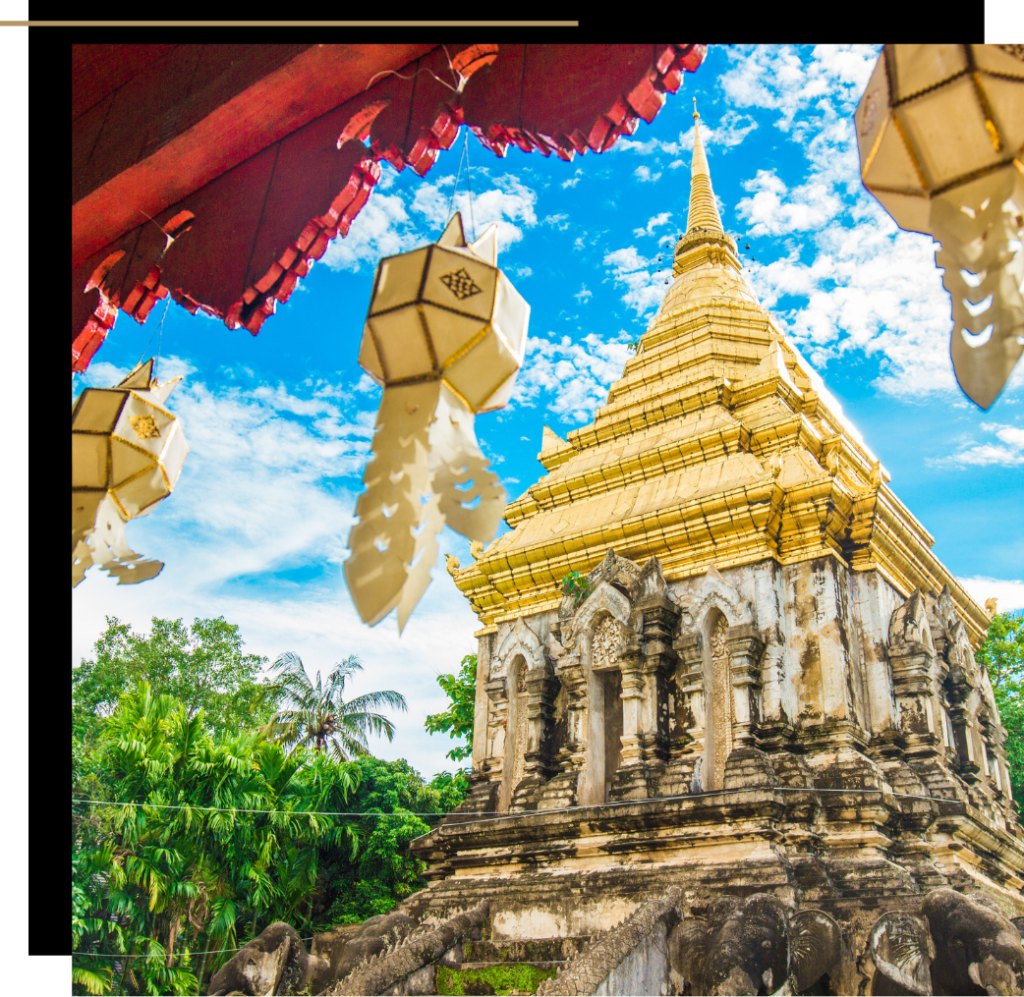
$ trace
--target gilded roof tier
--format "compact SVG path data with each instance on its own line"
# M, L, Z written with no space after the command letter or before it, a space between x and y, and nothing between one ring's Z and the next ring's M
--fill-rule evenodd
M888 476L817 376L782 334L744 276L734 241L723 229L697 124L687 230L674 249L673 282L659 310L592 423L570 432L564 440L545 426L543 448L538 457L548 473L505 509L510 531L475 556L475 563L453 573L487 631L501 622L559 606L562 580L570 571L588 572L611 550L638 562L657 555L669 580L771 558L783 564L834 555L854 570L878 570L907 597L916 588L939 591L947 583L976 643L984 635L989 619L930 551L934 540L887 487Z

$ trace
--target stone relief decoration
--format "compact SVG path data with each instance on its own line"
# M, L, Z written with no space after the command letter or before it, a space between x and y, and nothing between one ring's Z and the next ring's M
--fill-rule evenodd
M814 909L795 911L771 894L759 893L742 900L726 896L713 903L706 917L684 916L668 937L669 960L677 992L683 992L686 985L693 994L714 994L803 993L810 989L835 966L841 954L842 938L838 923L825 911Z
M951 889L937 889L925 896L917 913L890 912L879 918L870 932L863 965L872 978L871 993L907 993L919 995L1021 994L1024 989L1024 953L1019 930L1001 912L992 899L980 893L969 897Z
M595 627L591 641L591 655L592 669L606 669L612 667L619 658L619 648L622 643L620 625L613 617L606 616Z
M889 658L892 666L893 690L898 706L898 726L908 750L907 762L928 787L930 794L963 799L986 811L991 819L1000 819L999 810L1010 806L1003 732L988 675L976 662L965 625L959 616L947 586L938 596L916 590L892 615L889 628Z
M920 590L916 590L906 602L895 610L890 621L889 632L889 642L891 647L919 649L934 653L934 644L929 623L926 602Z
M490 674L492 680L506 677L512 663L517 655L522 655L529 668L546 670L547 666L543 646L534 632L520 616L499 639L497 649L492 659Z
M520 661L514 668L514 683L510 691L510 699L515 698L510 705L513 716L512 728L509 732L508 752L509 756L507 760L510 770L509 778L503 782L503 809L507 809L516 788L524 778L526 755L528 749L529 733L528 700L526 678L528 669L525 661Z
M727 628L725 617L719 613L711 630L710 643L711 665L711 685L713 693L712 726L711 734L713 743L712 760L712 787L721 787L724 783L725 764L733 746L733 717L731 689L731 660L726 636Z
M607 580L601 580L576 612L567 629L563 629L562 644L566 649L573 649L580 635L590 630L596 619L602 616L610 616L627 628L636 630L636 626L631 626L632 608L629 598Z
M756 618L754 608L751 602L743 599L739 592L723 578L713 565L681 614L678 631L680 635L699 632L710 609L717 608L725 617L729 628L745 624L756 627Z
M572 595L564 596L559 608L559 619L563 626L593 597L600 583L607 582L629 592L641 574L641 568L636 563L609 550L604 559L584 577L590 586L591 592L579 606Z

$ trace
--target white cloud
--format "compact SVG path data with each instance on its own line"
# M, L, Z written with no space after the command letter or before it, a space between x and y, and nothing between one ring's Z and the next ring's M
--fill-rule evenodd
M1024 608L1024 580L1003 580L982 576L975 576L956 579L981 606L988 599L994 597L998 600L997 611L1001 613Z
M467 235L471 237L473 225L478 235L491 223L497 222L499 249L505 249L523 238L523 227L530 228L537 224L536 210L537 192L522 183L518 177L510 174L491 178L485 169L477 167L474 171L474 184L488 183L490 187L481 191L474 188L471 204L468 193L461 190L456 194L452 209L461 211ZM450 195L440 191L436 185L424 181L417 185L410 209L422 216L438 235L447 221Z
M550 225L560 231L567 230L570 224L568 215L564 213L548 214L544 219L544 223Z
M593 292L588 289L585 284L580 288L582 289L573 296L582 303L588 301L592 296Z
M654 261L641 257L633 245L606 253L603 261L605 265L613 268L612 273L615 282L626 289L622 297L624 303L636 311L638 315L643 315L660 305L665 293L664 278L646 269L653 265Z
M332 269L359 272L363 263L375 267L380 258L406 252L428 241L429 235L419 229L409 216L401 194L386 194L374 192L355 219L347 236L331 241L322 259L323 263Z
M1024 427L988 422L984 422L979 425L982 431L993 434L999 442L989 441L978 442L972 439L962 441L959 451L947 457L927 460L928 465L940 467L946 466L962 468L970 466L1024 466Z
M830 98L849 106L851 112L869 78L881 46L873 45L819 45L814 48L811 59L805 63L790 45L737 46L726 51L734 66L720 77L720 85L733 108L752 106L780 111L776 126L785 131L793 129L795 116L809 107L821 104L823 98Z
M619 332L620 340L608 342L591 333L580 342L574 342L567 336L558 341L539 337L531 337L529 355L519 376L512 402L529 407L541 404L562 422L584 422L592 418L595 408L606 401L609 385L621 376L629 353L626 343L627 333Z
M361 656L367 670L355 682L352 693L395 687L407 696L411 712L393 716L399 730L394 742L373 741L373 751L384 758L406 757L426 776L453 766L443 755L451 745L447 738L429 737L422 727L425 714L446 708L447 700L433 679L438 673L454 671L463 655L474 650L475 618L444 570L434 568L434 581L399 639L393 617L371 631L358 620L340 569L374 426L378 388L366 377L353 384L317 380L304 384L237 384L214 390L203 382L183 383L168 402L181 421L190 450L174 493L148 516L127 524L127 539L136 552L166 562L161 575L138 585L121 585L93 567L73 594L73 663L89 655L110 614L145 632L151 618L223 617L238 625L250 651L274 658L286 649L298 653L312 674L353 652ZM469 561L467 543L447 529L440 538L442 549ZM409 667L411 646L415 646L416 668Z
M454 177L441 177L436 183L422 181L411 195L374 193L354 221L347 237L335 239L324 254L323 262L333 269L344 269L358 272L364 263L374 267L381 257L406 252L439 237L447 221L451 194L441 188L453 186ZM493 222L497 222L499 249L505 249L523 238L523 228L536 226L536 192L512 175L491 178L484 169L474 170L475 182L491 185L480 191L474 191L471 204L467 191L459 189L451 209L461 211L468 236L472 235L473 225L478 235Z
M793 300L794 306L775 311L796 343L805 348L812 363L820 367L854 349L868 356L881 355L881 373L875 384L879 389L898 397L957 391L948 354L949 303L941 284L941 275L934 265L933 245L929 237L900 231L878 206L866 205L867 218L850 226L826 226L811 239L816 254L809 264L801 261L795 249L787 256L768 263L751 263L751 281L766 308L775 309L779 301Z
M634 172L634 175L642 182L655 182L661 177L662 173L660 172L652 174L649 168L645 165L639 165Z
M660 152L675 155L681 151L680 143L653 138L642 140L620 138L614 147L614 151L632 151L645 156L655 152Z
M525 265L515 265L510 268L510 272L521 278L525 278L531 276L533 273L532 267Z
M774 171L758 170L756 176L742 185L754 196L741 199L736 208L738 216L750 222L749 236L779 235L791 232L819 228L836 216L843 208L843 203L829 183L814 176L806 183L790 191Z
M709 120L702 115L700 122L700 131L702 143L709 156L713 156L718 147L729 148L741 144L746 137L758 127L757 123L750 115L742 114L733 109L728 109L721 118L716 126L712 126ZM679 140L672 152L688 152L693 150L695 138L695 129L692 125L687 132L679 134ZM673 168L683 164L689 165L689 158L671 163Z
M650 236L655 234L655 230L668 223L672 216L671 212L661 212L649 219L646 226L633 230L636 237Z
M561 185L562 189L574 188L578 185L583 174L583 170L578 168L575 172L575 175L571 178L564 181Z

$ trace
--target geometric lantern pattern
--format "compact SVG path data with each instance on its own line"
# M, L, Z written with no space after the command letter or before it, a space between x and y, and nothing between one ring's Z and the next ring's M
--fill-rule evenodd
M1010 45L885 45L859 104L855 117L863 183L902 228L932 235L942 245L935 255L952 302L951 356L957 379L965 393L982 408L988 408L1001 392L1024 348L1024 252L1020 245L1024 219L1024 57Z
M493 225L472 245L466 242L460 213L456 213L437 243L379 261L359 354L360 365L384 388L369 462L349 542L352 553L345 563L345 579L362 621L374 626L397 606L399 633L429 583L438 548L436 536L446 523L467 538L487 544L494 537L504 509L504 492L479 447L474 430L474 414L500 408L508 402L525 352L530 307L497 266L497 225Z
M72 562L73 589L93 564L116 576L119 584L139 582L154 577L164 567L162 562L143 559L128 547L124 533L127 520L145 515L174 488L188 449L180 423L163 404L181 377L159 384L153 377L154 360L139 364L120 384L110 389L86 388L72 407Z

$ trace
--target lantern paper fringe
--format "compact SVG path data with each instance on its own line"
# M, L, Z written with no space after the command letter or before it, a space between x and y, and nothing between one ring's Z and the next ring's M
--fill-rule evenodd
M372 626L397 607L399 633L430 582L430 572L438 556L437 536L446 524L473 541L488 542L496 532L504 507L505 494L496 475L490 470L475 437L473 414L441 380L385 387L379 411L371 461L363 477L367 490L359 497L350 542L352 555L345 564L346 580L360 616Z
M944 270L942 283L951 296L953 325L949 350L957 379L965 393L983 409L989 408L1002 391L1024 349L1024 297L1020 291L1024 278L1024 253L1021 248L1024 207L1024 179L1011 168L933 198L930 211L930 228L942 246L936 253L936 265Z

